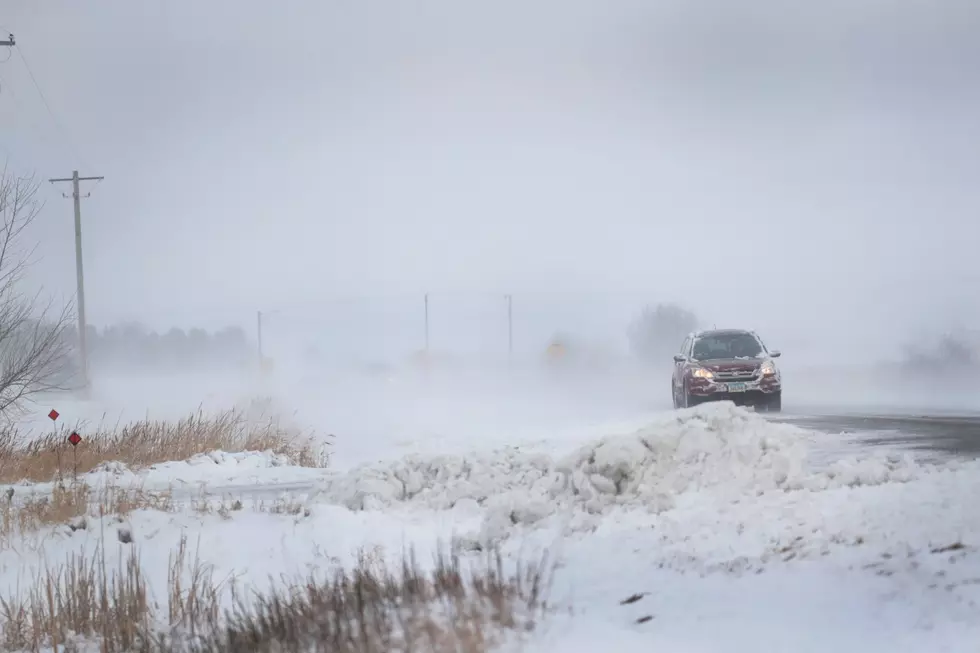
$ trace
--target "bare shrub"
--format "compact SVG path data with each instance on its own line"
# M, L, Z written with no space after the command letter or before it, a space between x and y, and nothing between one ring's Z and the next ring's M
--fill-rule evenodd
M38 183L33 177L17 176L4 167L0 172L0 416L7 417L23 409L24 402L38 393L64 389L64 372L72 354L70 341L66 336L71 327L73 313L70 305L56 311L51 303L42 302L39 294L31 295L23 294L23 282L34 249L23 249L21 240L41 209L37 196Z
M364 557L352 571L337 570L324 578L310 578L273 591L254 595L249 602L235 591L235 583L215 583L210 569L196 556L190 560L185 539L170 560L166 620L151 599L136 548L131 548L112 570L101 551L94 559L75 554L57 569L44 571L26 596L0 600L0 645L7 651L74 650L95 642L103 653L183 651L197 653L322 652L454 651L485 652L500 642L507 633L529 633L545 615L553 567L544 556L539 563L506 575L500 553L490 553L483 563L466 572L456 551L438 554L433 571L423 571L412 554L406 554L399 569L392 571L375 558ZM233 609L221 615L220 606L230 590Z
M285 456L291 464L312 467L323 467L329 459L311 436L304 436L273 421L258 423L248 420L237 409L209 415L199 411L177 421L136 421L114 430L101 429L89 434L73 449L66 442L68 433L66 429L26 442L14 428L0 432L0 484L22 481L51 481L74 473L85 474L108 462L121 462L133 470L169 461L184 460L193 456L219 450L231 453L247 451L268 451Z

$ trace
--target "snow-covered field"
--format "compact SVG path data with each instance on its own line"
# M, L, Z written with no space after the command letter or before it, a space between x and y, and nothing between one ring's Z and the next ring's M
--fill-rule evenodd
M466 392L441 379L427 384L361 379L296 389L265 388L280 416L334 438L334 462L329 470L295 469L266 454L215 454L135 472L115 466L95 473L91 482L139 482L149 489L175 488L244 500L247 508L231 513L137 511L124 523L109 521L79 531L60 526L0 551L0 591L22 584L36 566L105 541L110 556L128 546L112 534L122 528L130 531L155 588L166 587L167 557L184 535L215 568L215 575L264 586L272 579L353 562L359 549L379 550L397 559L406 546L415 546L424 562L439 543L454 540L473 551L497 544L516 560L547 548L561 560L551 600L560 609L524 646L529 651L929 651L973 651L980 645L980 513L969 508L980 491L980 464L923 465L903 453L850 448L840 436L776 424L725 403L669 412L645 397L662 395L663 388L591 386L587 381L561 382L545 392L539 383L485 385L481 393ZM113 421L145 416L172 417L201 403L224 407L256 393L244 384L219 394L184 382L181 391L159 390L166 401L152 402L131 385L124 391L107 388L88 406L59 405L66 421ZM246 504L277 499L304 506L302 511L255 511Z

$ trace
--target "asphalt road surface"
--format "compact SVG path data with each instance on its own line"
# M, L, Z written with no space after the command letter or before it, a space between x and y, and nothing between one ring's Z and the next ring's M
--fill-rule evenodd
M784 415L773 420L808 428L852 435L866 445L876 445L905 448L936 454L940 457L968 459L980 458L980 414L937 414L933 412L918 414L866 414L856 413L817 413L805 415Z

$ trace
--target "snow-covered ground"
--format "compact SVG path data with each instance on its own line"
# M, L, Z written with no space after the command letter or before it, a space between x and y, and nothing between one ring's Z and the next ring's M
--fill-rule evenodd
M396 559L407 545L415 545L423 562L440 541L455 540L474 550L495 542L516 559L548 547L561 562L551 600L574 611L559 610L525 649L536 651L650 650L681 651L968 651L980 643L980 513L969 508L980 490L980 464L923 465L903 453L850 448L841 437L778 424L725 403L672 412L645 398L651 387L614 388L565 379L545 392L540 384L486 385L482 394L466 393L440 379L395 390L399 380L358 380L269 393L285 418L336 436L334 465L328 470L297 470L262 454L215 454L135 473L118 467L102 470L91 480L140 481L148 487L209 487L214 495L239 496L262 488L306 508L296 515L243 510L226 514L136 512L124 523L91 524L83 531L60 527L0 552L0 584L8 589L30 577L31 569L105 540L110 554L128 547L111 534L120 528L130 530L155 588L165 587L168 556L183 534L215 568L215 574L262 586L276 578L352 562L359 548L382 550ZM99 409L112 419L144 416L132 393L127 403L59 407L66 419L99 420ZM242 388L213 399L242 401L254 388ZM179 393L165 392L173 412L198 405L180 406ZM187 398L203 389L184 385Z

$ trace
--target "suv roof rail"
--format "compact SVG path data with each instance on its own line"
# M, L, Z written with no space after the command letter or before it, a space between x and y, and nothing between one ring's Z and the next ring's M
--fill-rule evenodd
M688 336L697 337L703 336L705 333L716 332L724 332L747 333L759 338L758 334L755 330L743 328L731 327L722 327L724 328L700 329L693 332Z

